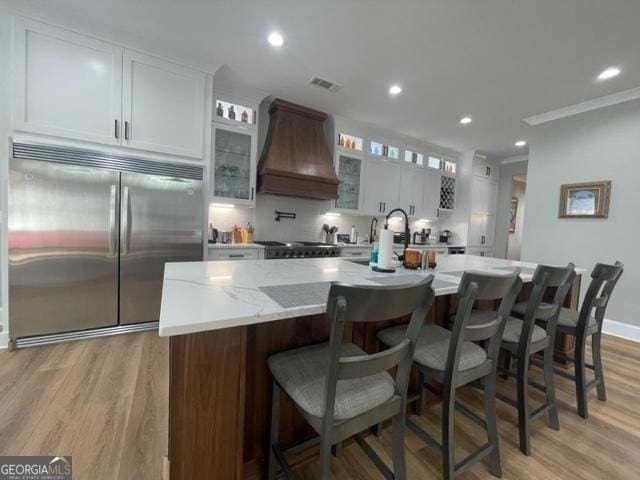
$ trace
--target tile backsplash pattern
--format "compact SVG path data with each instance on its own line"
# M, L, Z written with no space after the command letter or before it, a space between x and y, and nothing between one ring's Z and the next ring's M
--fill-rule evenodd
M334 225L338 227L338 232L349 234L354 224L359 236L359 241L363 241L369 233L370 223L373 217L342 214L341 216L330 216L325 214L331 209L331 201L326 201L271 195L258 195L255 209L221 207L210 205L209 212L209 221L220 230L229 230L234 224L245 226L250 221L255 227L255 239L273 241L325 241L325 234L322 229L323 224ZM412 232L425 228L432 228L432 238L434 238L438 227L437 222L424 223L415 221L411 223L410 228ZM275 210L296 213L296 219L281 219L279 223L275 221ZM401 232L403 228L403 222L399 220L391 220L390 227L395 231ZM378 229L384 225L384 217L378 217Z

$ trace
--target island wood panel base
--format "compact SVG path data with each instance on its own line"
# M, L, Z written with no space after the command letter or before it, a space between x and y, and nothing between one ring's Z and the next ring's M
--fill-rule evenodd
M171 337L170 341L169 396L169 467L171 480L215 479L242 479L245 400L246 370L246 327L237 327L193 334Z
M330 325L324 314L280 320L254 325L172 337L170 344L170 397L169 444L170 480L190 480L195 478L258 479L263 477L265 448L267 444L271 393L271 379L266 360L273 353L328 340ZM281 402L280 441L284 443L303 440L315 434L287 397L283 397ZM376 334L380 329L408 322L408 317L374 324L348 324L345 333L345 341L350 341L370 353L377 351L378 345ZM446 325L457 306L457 295L438 296L426 322ZM303 463L316 454L312 447L290 459L292 465ZM576 308L579 290L579 279L567 301L567 306ZM564 353L570 352L574 344L563 338L558 338L558 347ZM526 284L519 300L526 300L530 292ZM486 304L478 307L486 308L492 305Z

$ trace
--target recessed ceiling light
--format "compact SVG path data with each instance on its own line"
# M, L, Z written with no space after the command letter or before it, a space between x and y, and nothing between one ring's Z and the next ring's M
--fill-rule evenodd
M270 44L277 47L282 46L284 42L283 38L281 34L277 32L273 32L268 36L268 40Z
M607 80L613 78L617 76L621 73L621 69L616 67L609 67L601 72L598 76L599 81L600 80Z
M402 88L398 85L392 85L389 89L389 93L393 95L396 95L402 92Z
M520 141L515 142L515 146L518 147L523 147L527 145L526 141L522 140L518 140Z
M465 116L460 120L460 124L464 125L468 124L472 122L472 118L467 116Z

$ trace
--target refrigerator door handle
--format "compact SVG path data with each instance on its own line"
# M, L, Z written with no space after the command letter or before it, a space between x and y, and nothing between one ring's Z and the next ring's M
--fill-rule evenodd
M116 209L117 205L116 206L117 185L111 185L110 190L110 196L109 229L109 253L111 256L116 255L117 251L117 228L116 221L117 213Z
M129 187L125 186L123 190L123 198L122 209L121 214L123 219L122 222L122 242L121 253L125 255L128 254L129 248L130 229L129 206Z

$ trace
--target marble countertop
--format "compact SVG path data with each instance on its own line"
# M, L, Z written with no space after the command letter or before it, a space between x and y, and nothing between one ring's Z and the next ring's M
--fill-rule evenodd
M418 249L441 248L467 248L467 245L451 244L409 244L409 248ZM353 244L339 243L337 246L341 248L354 248L369 249L373 248L374 244ZM398 243L394 244L394 248L403 248L404 244Z
M171 336L266 322L286 318L324 313L326 309L326 296L291 307L284 307L265 292L271 287L285 286L280 291L299 291L301 284L315 284L324 288L331 280L357 284L379 285L383 282L394 281L413 283L434 272L436 279L434 286L437 295L456 294L462 272L466 270L477 270L498 273L506 273L510 267L521 267L523 281L530 281L536 264L483 257L462 255L440 255L436 269L426 271L410 270L399 267L394 274L376 273L367 265L363 265L341 258L266 260L167 263L165 269L159 328L160 336Z
M209 243L207 248L216 249L228 249L226 248L235 249L244 249L242 248L249 249L247 248L254 249L264 249L266 246L254 243L231 243L227 244L219 243Z

